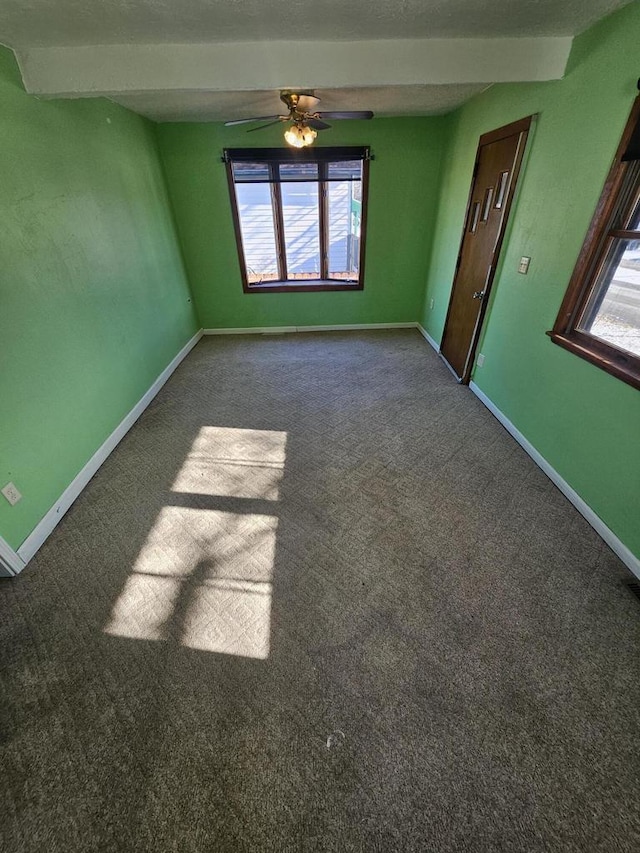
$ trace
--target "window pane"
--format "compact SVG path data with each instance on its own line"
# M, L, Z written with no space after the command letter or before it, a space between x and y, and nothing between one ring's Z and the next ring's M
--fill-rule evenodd
M620 211L618 215L619 223L614 222L614 227L617 227L630 230L636 230L640 229L640 161L626 163L626 170L623 185L620 194L618 205Z
M592 295L585 308L577 327L619 348L640 356L640 240L612 240Z
M625 227L631 230L640 230L640 185L637 190L637 194L638 198L636 199L628 222Z
M269 166L268 163L234 162L232 165L234 181L237 183L242 182L261 182L270 180Z
M357 280L358 272L360 245L361 202L361 182L347 181L333 181L328 184L329 278L348 280Z
M318 184L314 182L285 182L280 185L282 200L287 267L289 280L318 279L320 275L319 203Z
M281 181L300 180L307 180L318 181L318 167L317 163L283 163L279 164L280 176Z
M273 212L270 184L262 183L242 183L235 186L247 276L249 285L279 279Z
M354 161L332 162L328 163L328 178L330 181L337 180L357 180L361 179L362 171L362 160Z

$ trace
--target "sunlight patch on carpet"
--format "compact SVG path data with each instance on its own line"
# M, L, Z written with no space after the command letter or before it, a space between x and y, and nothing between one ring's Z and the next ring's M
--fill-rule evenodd
M201 428L172 487L174 492L272 500L278 500L279 485L284 472L287 432L206 426Z

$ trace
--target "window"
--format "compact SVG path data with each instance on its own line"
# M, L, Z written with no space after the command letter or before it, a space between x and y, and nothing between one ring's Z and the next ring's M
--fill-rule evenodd
M368 148L343 147L307 150L271 149L226 149L225 156L244 292L265 292L339 290L358 290L363 288L363 275L369 152Z
M548 333L553 341L635 387L640 388L640 96L635 102L613 165L606 182L553 330Z

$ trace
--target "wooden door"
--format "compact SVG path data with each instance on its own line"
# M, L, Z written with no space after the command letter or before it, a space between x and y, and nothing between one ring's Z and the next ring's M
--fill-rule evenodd
M531 121L531 116L480 137L463 233L440 352L461 382L468 383L476 347L495 271Z

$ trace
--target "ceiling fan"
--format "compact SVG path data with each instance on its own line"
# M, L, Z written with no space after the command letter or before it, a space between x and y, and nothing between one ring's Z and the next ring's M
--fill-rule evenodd
M286 142L295 147L301 148L312 144L317 135L317 131L331 128L324 119L336 120L349 119L373 119L373 111L318 111L317 107L321 100L311 92L295 92L283 89L280 94L280 98L289 111L287 115L275 115L233 120L225 122L225 126L232 126L256 122L267 122L257 127L250 128L248 132L259 130L280 123L285 123L289 125L284 135Z

